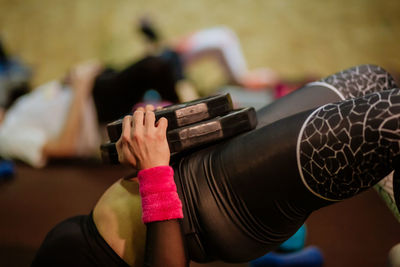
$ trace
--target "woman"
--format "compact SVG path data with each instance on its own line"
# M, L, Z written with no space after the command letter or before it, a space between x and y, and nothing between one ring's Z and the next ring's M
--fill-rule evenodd
M151 225L147 223L147 239L144 234L145 228L140 219L140 198L137 194L137 185L132 181L121 180L108 189L97 204L92 215L68 220L57 226L47 237L38 253L35 263L45 262L59 264L69 259L71 264L84 255L88 262L79 261L88 266L103 263L109 266L143 265L143 257L146 263L157 263L163 266L178 266L187 264L188 260L204 262L220 259L229 262L244 262L258 257L275 248L295 232L313 211L355 195L369 188L388 175L395 169L400 153L400 91L389 74L378 66L362 65L330 76L318 82L312 83L262 109L258 113L260 124L256 130L185 156L172 164L175 172L174 178L182 205L184 217L180 226L178 221L167 220ZM144 115L134 114L134 128L130 123L131 117L125 118L123 133L118 145L121 160L140 167L140 158L136 151L151 139L149 134L138 137L134 130ZM162 154L150 150L150 155ZM69 253L61 253L60 247ZM180 207L174 203L171 207ZM143 206L144 215L147 209Z
M98 155L98 148L100 144L99 125L121 118L125 114L130 113L134 104L141 101L146 91L150 89L158 90L163 100L174 103L179 101L178 93L183 84L179 82L179 78L174 72L174 67L169 59L153 56L147 56L122 70L103 69L98 62L85 62L72 69L62 81L52 81L17 99L11 107L6 109L0 105L0 157L19 159L35 167L42 167L46 165L48 159L52 158L84 156L91 157ZM189 100L183 97L182 101Z
M274 71L267 68L263 68L250 70L247 65L247 62L243 54L239 38L233 30L226 26L216 26L195 31L182 37L177 38L171 41L170 44L165 46L160 35L152 21L149 17L142 17L139 22L139 30L143 35L147 44L147 51L151 54L158 55L166 59L173 59L175 70L181 74L183 80L183 71L196 62L205 58L212 58L221 68L227 79L228 84L236 85L240 87L254 90L261 89L272 88L276 86L280 79L279 75Z

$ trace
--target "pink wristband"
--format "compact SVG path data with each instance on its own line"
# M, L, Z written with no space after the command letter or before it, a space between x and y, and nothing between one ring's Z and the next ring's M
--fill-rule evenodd
M156 167L139 171L138 175L139 185L139 189L142 201L142 219L144 223L148 223L156 221L160 221L183 218L182 204L179 198L173 176L173 169L169 166L159 166Z

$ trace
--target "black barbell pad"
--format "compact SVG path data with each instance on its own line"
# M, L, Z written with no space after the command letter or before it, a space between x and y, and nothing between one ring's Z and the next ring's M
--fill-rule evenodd
M100 148L102 161L105 163L115 164L119 164L118 154L115 143L107 142L109 143L101 144Z
M244 108L232 111L226 115L217 117L209 120L172 130L167 132L167 137L171 153L177 153L206 144L210 144L220 140L228 138L253 129L256 127L257 123L256 113L254 108L250 107L248 108Z
M171 155L174 156L178 153L201 146L209 145L218 141L232 137L253 129L257 126L257 119L255 109L251 107L248 107L231 111L231 112L223 116L219 116L212 119L171 130L167 132L167 137ZM101 152L103 161L114 164L118 164L118 154L114 142L111 142L101 145Z
M226 114L234 108L232 102L229 92L224 94L221 94L207 97L184 103L180 104L176 104L165 107L161 110L155 111L156 121L162 117L165 117L168 121L168 130L172 130L184 126L209 119ZM122 126L123 118L107 124L107 130L110 142L115 142L120 138L122 131Z

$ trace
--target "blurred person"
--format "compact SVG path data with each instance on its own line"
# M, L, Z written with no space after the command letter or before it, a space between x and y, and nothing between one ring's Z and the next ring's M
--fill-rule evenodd
M79 65L71 71L66 78L65 82L57 81L51 81L20 97L7 109L1 107L2 118L0 122L0 156L7 158L13 158L21 160L35 167L43 167L46 163L48 158L56 157L86 156L94 154L94 148L98 149L99 140L97 122L91 93L94 79L100 69L99 64L89 64Z
M224 71L229 84L251 89L264 89L273 88L279 83L280 79L279 75L274 71L268 68L264 68L249 70L247 63L242 51L239 39L233 30L226 26L217 26L195 31L185 36L173 40L168 44L162 41L160 35L155 26L149 17L143 17L140 21L139 31L144 35L148 45L147 53L156 54L163 56L167 56L171 54L177 54L181 63L180 68L185 69L197 61L203 58L211 58L216 60Z
M16 99L20 96L30 91L30 85L29 85L32 74L31 69L23 62L16 57L8 53L5 48L1 39L0 40L0 107L4 107L8 108L13 102Z
M120 118L124 115L132 112L132 106L141 101L146 91L153 89L157 90L165 103L177 103L181 101L175 90L178 86L175 71L170 62L161 58L149 55L121 70L117 70L110 68L104 68L97 62L88 62L80 64L72 69L63 80L51 81L16 99L14 104L0 106L0 156L6 158L12 158L21 160L35 167L43 167L49 158L72 157L90 157L98 155L98 147L100 143L99 126Z
M206 262L216 260L231 262L244 262L258 257L272 250L296 232L312 212L356 195L368 189L392 172L397 173L400 156L399 112L400 92L389 73L374 65L361 65L313 82L259 110L257 114L259 123L257 129L218 144L184 155L172 163L173 171L169 166L169 153L166 138L166 122L164 118L155 124L154 114L149 107L124 118L122 135L117 144L120 161L140 170L138 176L139 184L133 179L121 179L109 188L99 200L91 214L72 218L57 225L46 237L33 262L33 266L53 265L58 266L187 266L189 261ZM399 175L393 175L397 182Z
M121 70L117 70L107 67L95 78L93 89L93 97L95 104L98 118L100 122L109 122L117 119L126 114L131 112L132 106L141 101L145 92L151 89L156 90L159 94L161 99L170 103L186 102L197 98L197 95L187 94L182 94L182 88L186 88L189 86L182 80L183 75L180 70L176 57L172 54L168 57L148 54Z

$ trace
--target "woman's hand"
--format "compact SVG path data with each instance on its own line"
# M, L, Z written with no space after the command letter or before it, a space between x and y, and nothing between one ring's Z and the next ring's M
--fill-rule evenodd
M166 136L166 130L169 122L164 118L159 119L156 124L155 120L154 107L151 105L147 105L145 109L141 108L137 109L132 116L125 116L123 122L122 135L116 144L119 160L122 163L128 164L138 170L147 169L158 166L165 166L169 165L170 156L170 152Z

